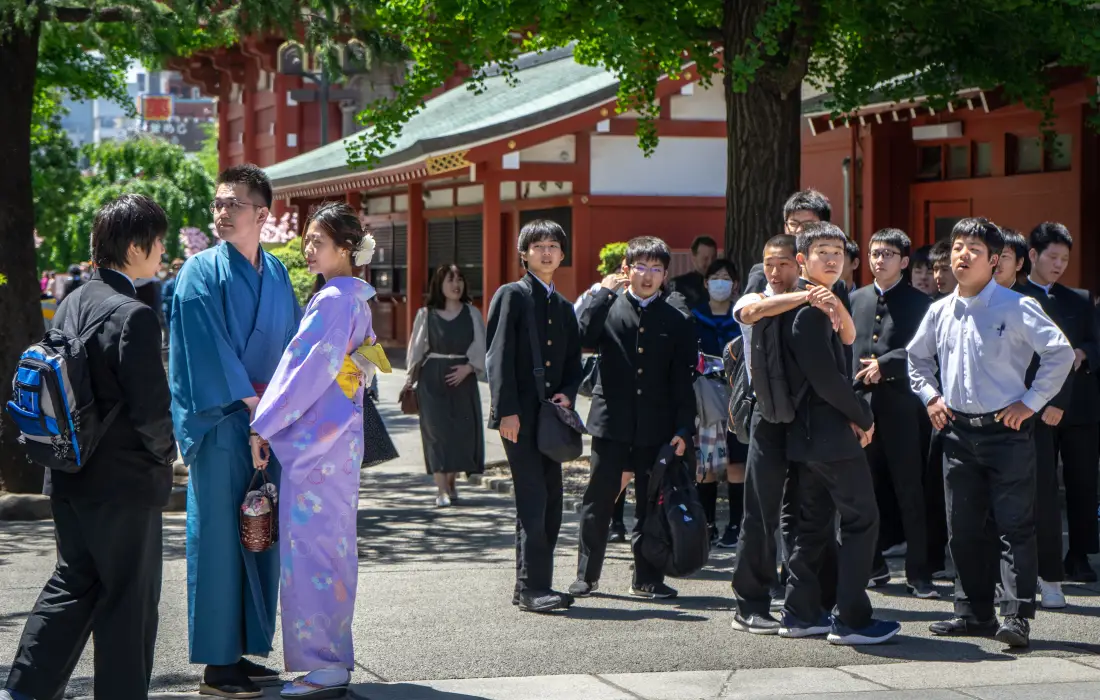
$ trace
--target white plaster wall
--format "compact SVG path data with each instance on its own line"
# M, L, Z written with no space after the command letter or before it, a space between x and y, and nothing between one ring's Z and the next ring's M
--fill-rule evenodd
M446 188L444 189L431 190L431 196L425 200L424 208L428 209L434 209L449 208L454 206L454 188ZM429 191L425 189L425 194Z
M576 152L576 140L575 135L569 134L526 149L521 150L521 162L527 162L570 163L575 162Z
M517 183L513 181L503 182L500 185L500 196L502 201L514 201L517 197Z
M648 158L644 157L635 136L611 136L593 135L591 143L591 193L611 195L680 196L724 196L726 186L726 140L718 138L662 138L656 152Z
M391 213L391 198L388 196L367 199L367 213L370 215L386 214Z
M694 93L690 95L673 95L670 99L670 115L673 120L724 121L726 117L725 112L725 102L721 75L715 75L709 90L698 83L694 84Z
M477 204L481 204L484 200L484 185L474 185L476 186L463 187L457 189L457 205L460 206Z
M408 212L408 207L409 199L407 194L394 195L394 212Z

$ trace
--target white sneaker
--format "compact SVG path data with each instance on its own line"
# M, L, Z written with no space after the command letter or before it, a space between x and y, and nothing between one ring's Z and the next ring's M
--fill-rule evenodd
M436 506L441 508L451 506L451 502L450 497L446 494L438 494L436 500Z
M1041 607L1045 609L1061 609L1067 607L1067 602L1061 587L1061 583L1051 583L1040 579Z

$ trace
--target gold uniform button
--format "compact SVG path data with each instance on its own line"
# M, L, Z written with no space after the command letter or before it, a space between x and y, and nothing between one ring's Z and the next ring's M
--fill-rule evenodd
M638 389L637 392L638 395L641 395L643 393L642 390L643 389Z
M644 333L644 327L640 327L639 329L639 333Z
M545 364L546 367L550 367L551 366L551 362L550 361L546 361Z
M644 348L638 348L638 353L640 354L644 354Z
M550 382L545 382L545 386L548 388L551 386Z
M552 340L547 340L547 346L552 346Z
M876 321L880 321L882 317L880 316L882 315L876 315L875 319Z
M642 368L638 368L637 372L639 375L644 373Z
M877 342L877 341L879 337L876 333L874 336L873 334L872 340Z

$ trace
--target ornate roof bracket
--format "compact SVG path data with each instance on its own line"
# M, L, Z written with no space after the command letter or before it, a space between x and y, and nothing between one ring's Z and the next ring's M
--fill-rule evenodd
M469 153L469 149L466 149L427 158L425 165L429 175L433 175L450 172L467 168L473 164L464 157Z

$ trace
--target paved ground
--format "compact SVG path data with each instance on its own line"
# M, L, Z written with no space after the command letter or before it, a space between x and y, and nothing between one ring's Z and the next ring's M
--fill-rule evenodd
M971 697L1077 697L1070 692L1100 694L1100 649L1100 586L1067 587L1071 607L1063 612L1042 613L1033 627L1033 648L1024 655L1009 654L993 641L932 639L926 625L949 614L949 603L920 601L905 595L899 580L871 598L881 616L903 622L903 631L894 644L858 649L832 647L825 642L752 637L730 631L730 555L720 550L701 574L677 583L682 598L664 604L638 601L623 595L629 583L628 549L613 544L599 594L565 614L542 616L518 613L510 604L514 568L513 512L510 498L472 487L462 490L462 506L441 510L434 508L432 486L423 471L416 420L397 413L396 397L402 378L396 375L382 381L383 412L403 458L365 472L359 518L360 575L355 637L357 641L357 693L379 700L577 699L628 698L683 700L724 697L772 697L803 693L860 693L860 698L956 698L921 689L965 687ZM0 523L0 664L10 663L26 615L53 566L52 527L47 523ZM187 663L183 515L166 515L164 587L153 690L176 693L195 689L200 669ZM557 560L557 585L564 587L573 579L577 528L575 515L567 513ZM69 688L69 697L91 696L91 648L80 662ZM502 458L499 442L488 440L488 459ZM1001 686L1006 678L1012 687L985 691L970 686ZM1014 686L1057 683L1029 690ZM277 638L274 665L282 658ZM906 690L893 696L883 689Z

